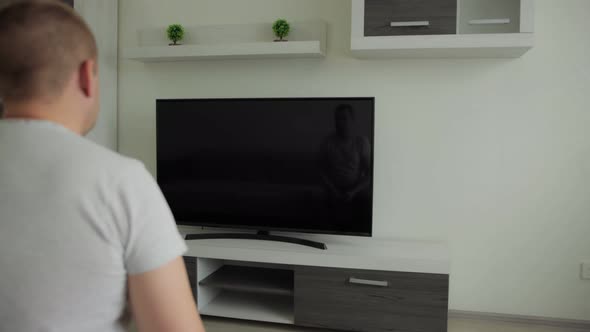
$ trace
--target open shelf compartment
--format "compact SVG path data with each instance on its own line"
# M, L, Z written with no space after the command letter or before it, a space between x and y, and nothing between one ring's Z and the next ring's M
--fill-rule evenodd
M232 291L222 291L209 303L199 310L202 315L267 322L285 324L294 324L294 301L293 297L289 297L277 295L247 293Z
M292 267L288 265L274 265L211 259L197 259L197 274L196 291L199 310L202 315L232 318L286 324L294 324L294 272Z
M287 270L265 268L245 266L239 266L225 265L198 283L201 286L213 287L228 291L274 295L293 296L293 290L294 284L293 271Z

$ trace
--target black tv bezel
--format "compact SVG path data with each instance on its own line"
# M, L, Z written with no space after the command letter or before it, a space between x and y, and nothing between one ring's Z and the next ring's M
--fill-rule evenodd
M371 206L369 232L342 232L326 230L322 230L298 228L291 228L255 226L220 224L205 222L192 222L175 220L178 226L182 226L203 227L221 229L247 230L285 232L330 235L335 235L365 237L373 237L374 197L374 175L375 133L375 119L376 115L375 108L375 97L314 97L310 98L300 97L274 97L272 98L192 98L170 99L156 99L156 170L159 163L158 152L160 148L159 133L160 103L171 102L224 102L231 101L235 102L246 101L314 101L342 101L343 103L347 101L370 101L372 105L371 142L371 166L370 173L371 179L370 183L371 197ZM157 170L157 180L159 184L159 173Z

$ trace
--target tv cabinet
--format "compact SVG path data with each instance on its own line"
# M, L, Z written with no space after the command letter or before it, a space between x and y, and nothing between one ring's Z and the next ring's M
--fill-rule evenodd
M407 241L384 241L369 239L342 239L327 241L328 250L323 251L284 243L256 242L236 239L187 241L189 249L185 256L185 261L194 296L202 315L350 331L380 332L389 331L420 332L439 332L447 330L449 275L448 249L442 243Z

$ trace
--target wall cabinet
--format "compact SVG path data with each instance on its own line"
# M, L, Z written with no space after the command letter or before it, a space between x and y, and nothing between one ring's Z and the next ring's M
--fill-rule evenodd
M351 48L353 55L362 58L407 57L520 57L534 46L534 0L352 0L352 29Z

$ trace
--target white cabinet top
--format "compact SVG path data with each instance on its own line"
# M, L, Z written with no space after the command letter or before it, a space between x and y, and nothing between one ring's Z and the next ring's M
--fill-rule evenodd
M187 241L188 249L186 256L205 258L252 262L327 267L422 273L449 274L450 268L449 252L446 244L437 242L394 240L390 241L365 238L334 237L327 241L321 241L327 244L328 250L320 250L287 243L260 241L227 239L217 240L195 240Z

